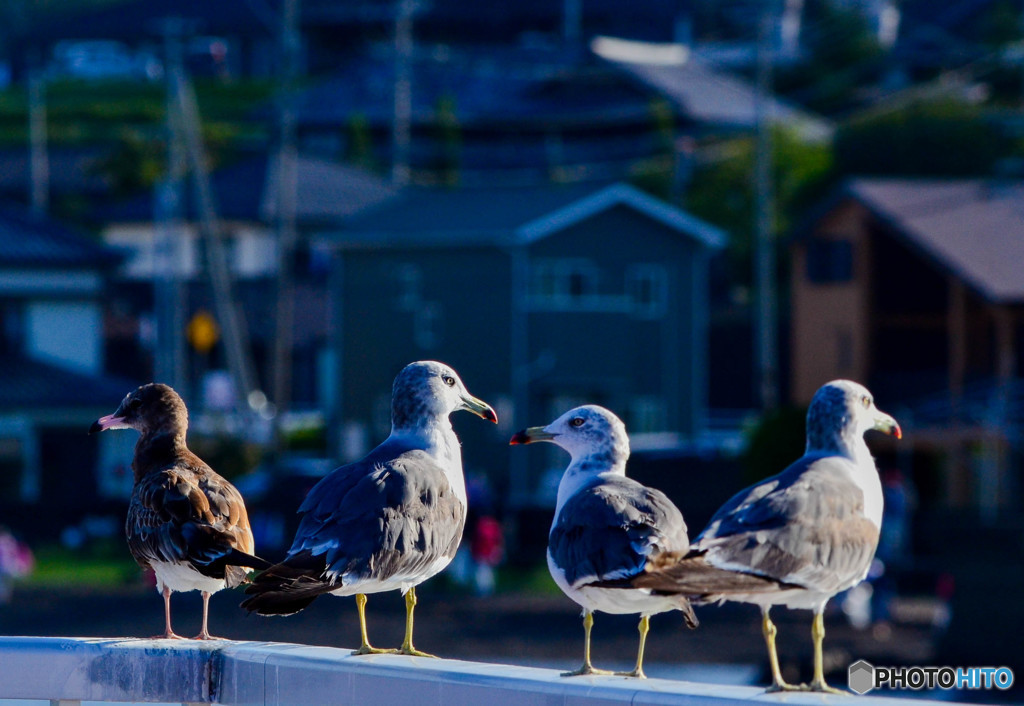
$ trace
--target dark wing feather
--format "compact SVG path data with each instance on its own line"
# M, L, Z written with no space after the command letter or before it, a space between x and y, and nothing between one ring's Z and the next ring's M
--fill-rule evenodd
M299 510L304 513L287 559L256 577L246 592L252 596L242 604L246 609L268 615L294 608L307 598L309 602L317 595L363 579L384 579L417 575L440 559L453 558L461 540L465 518L465 507L455 494L440 466L422 450L407 450L393 457L383 445L364 460L335 470L312 489Z
M624 578L641 573L651 553L666 551L685 551L688 545L685 523L680 512L663 493L624 477L594 483L584 487L565 503L549 535L549 550L553 562L565 573L567 581L572 585Z
M703 554L710 565L742 571L815 590L831 591L860 577L869 565L877 544L878 528L865 517L863 493L852 479L853 462L837 456L803 457L782 473L735 496L716 515L694 543L694 549Z
M200 573L215 578L226 578L230 585L236 585L245 579L246 567L267 566L266 562L253 555L253 538L243 500L236 488L189 452L168 467L145 474L134 487L126 522L126 532L130 551L140 565L148 566L153 562L187 562Z

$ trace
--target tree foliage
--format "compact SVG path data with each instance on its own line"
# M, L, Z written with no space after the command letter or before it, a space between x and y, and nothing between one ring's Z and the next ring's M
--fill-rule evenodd
M837 170L845 174L935 176L953 177L991 174L995 161L1009 150L1010 146L989 123L977 107L950 100L934 102L916 102L902 109L850 121L838 130L835 149Z

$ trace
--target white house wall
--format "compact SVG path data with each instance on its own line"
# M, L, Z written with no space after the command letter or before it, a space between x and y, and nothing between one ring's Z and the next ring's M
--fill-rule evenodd
M31 357L77 371L89 374L101 374L103 351L101 338L103 329L102 311L98 304L89 302L61 301L31 301L25 307L26 353Z
M201 246L197 231L191 226L180 227L176 238L163 245L156 229L149 224L112 226L105 231L103 237L107 244L129 254L121 269L121 276L134 280L152 280L169 269L169 262L177 261L176 271L187 279L199 275L200 250ZM277 256L273 234L265 228L234 224L225 228L232 271L237 277L252 278L268 276L276 272ZM161 248L170 249L177 247L177 253L160 252Z

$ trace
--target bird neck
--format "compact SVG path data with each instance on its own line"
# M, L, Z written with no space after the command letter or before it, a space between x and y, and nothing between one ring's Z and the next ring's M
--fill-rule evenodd
M174 432L163 431L147 432L141 435L135 447L135 454L132 466L136 482L150 472L162 469L187 452L185 430Z
M393 425L390 438L400 440L404 445L423 450L437 461L444 471L454 491L465 502L466 497L464 476L462 471L461 448L460 443L447 416L441 416L399 426Z
M556 502L556 514L568 500L587 484L593 482L597 479L616 476L625 476L626 458L612 460L605 454L589 455L581 459L574 459L564 473L559 483Z
M854 429L850 431L842 431L831 433L823 433L815 434L809 430L807 435L806 454L841 455L857 462L871 459L871 454L864 440L862 431Z

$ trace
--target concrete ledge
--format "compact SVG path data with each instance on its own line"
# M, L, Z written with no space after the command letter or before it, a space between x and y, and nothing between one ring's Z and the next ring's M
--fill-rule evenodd
M30 699L76 701L211 703L268 706L331 704L457 706L464 703L491 706L581 706L598 704L728 706L758 702L781 702L796 706L849 705L851 697L871 706L907 705L903 699L802 694L768 695L758 688L714 685L661 679L639 680L617 677L561 678L555 670L389 655L352 657L347 650L279 643L78 638L0 637L0 699ZM915 704L939 703L915 700Z

